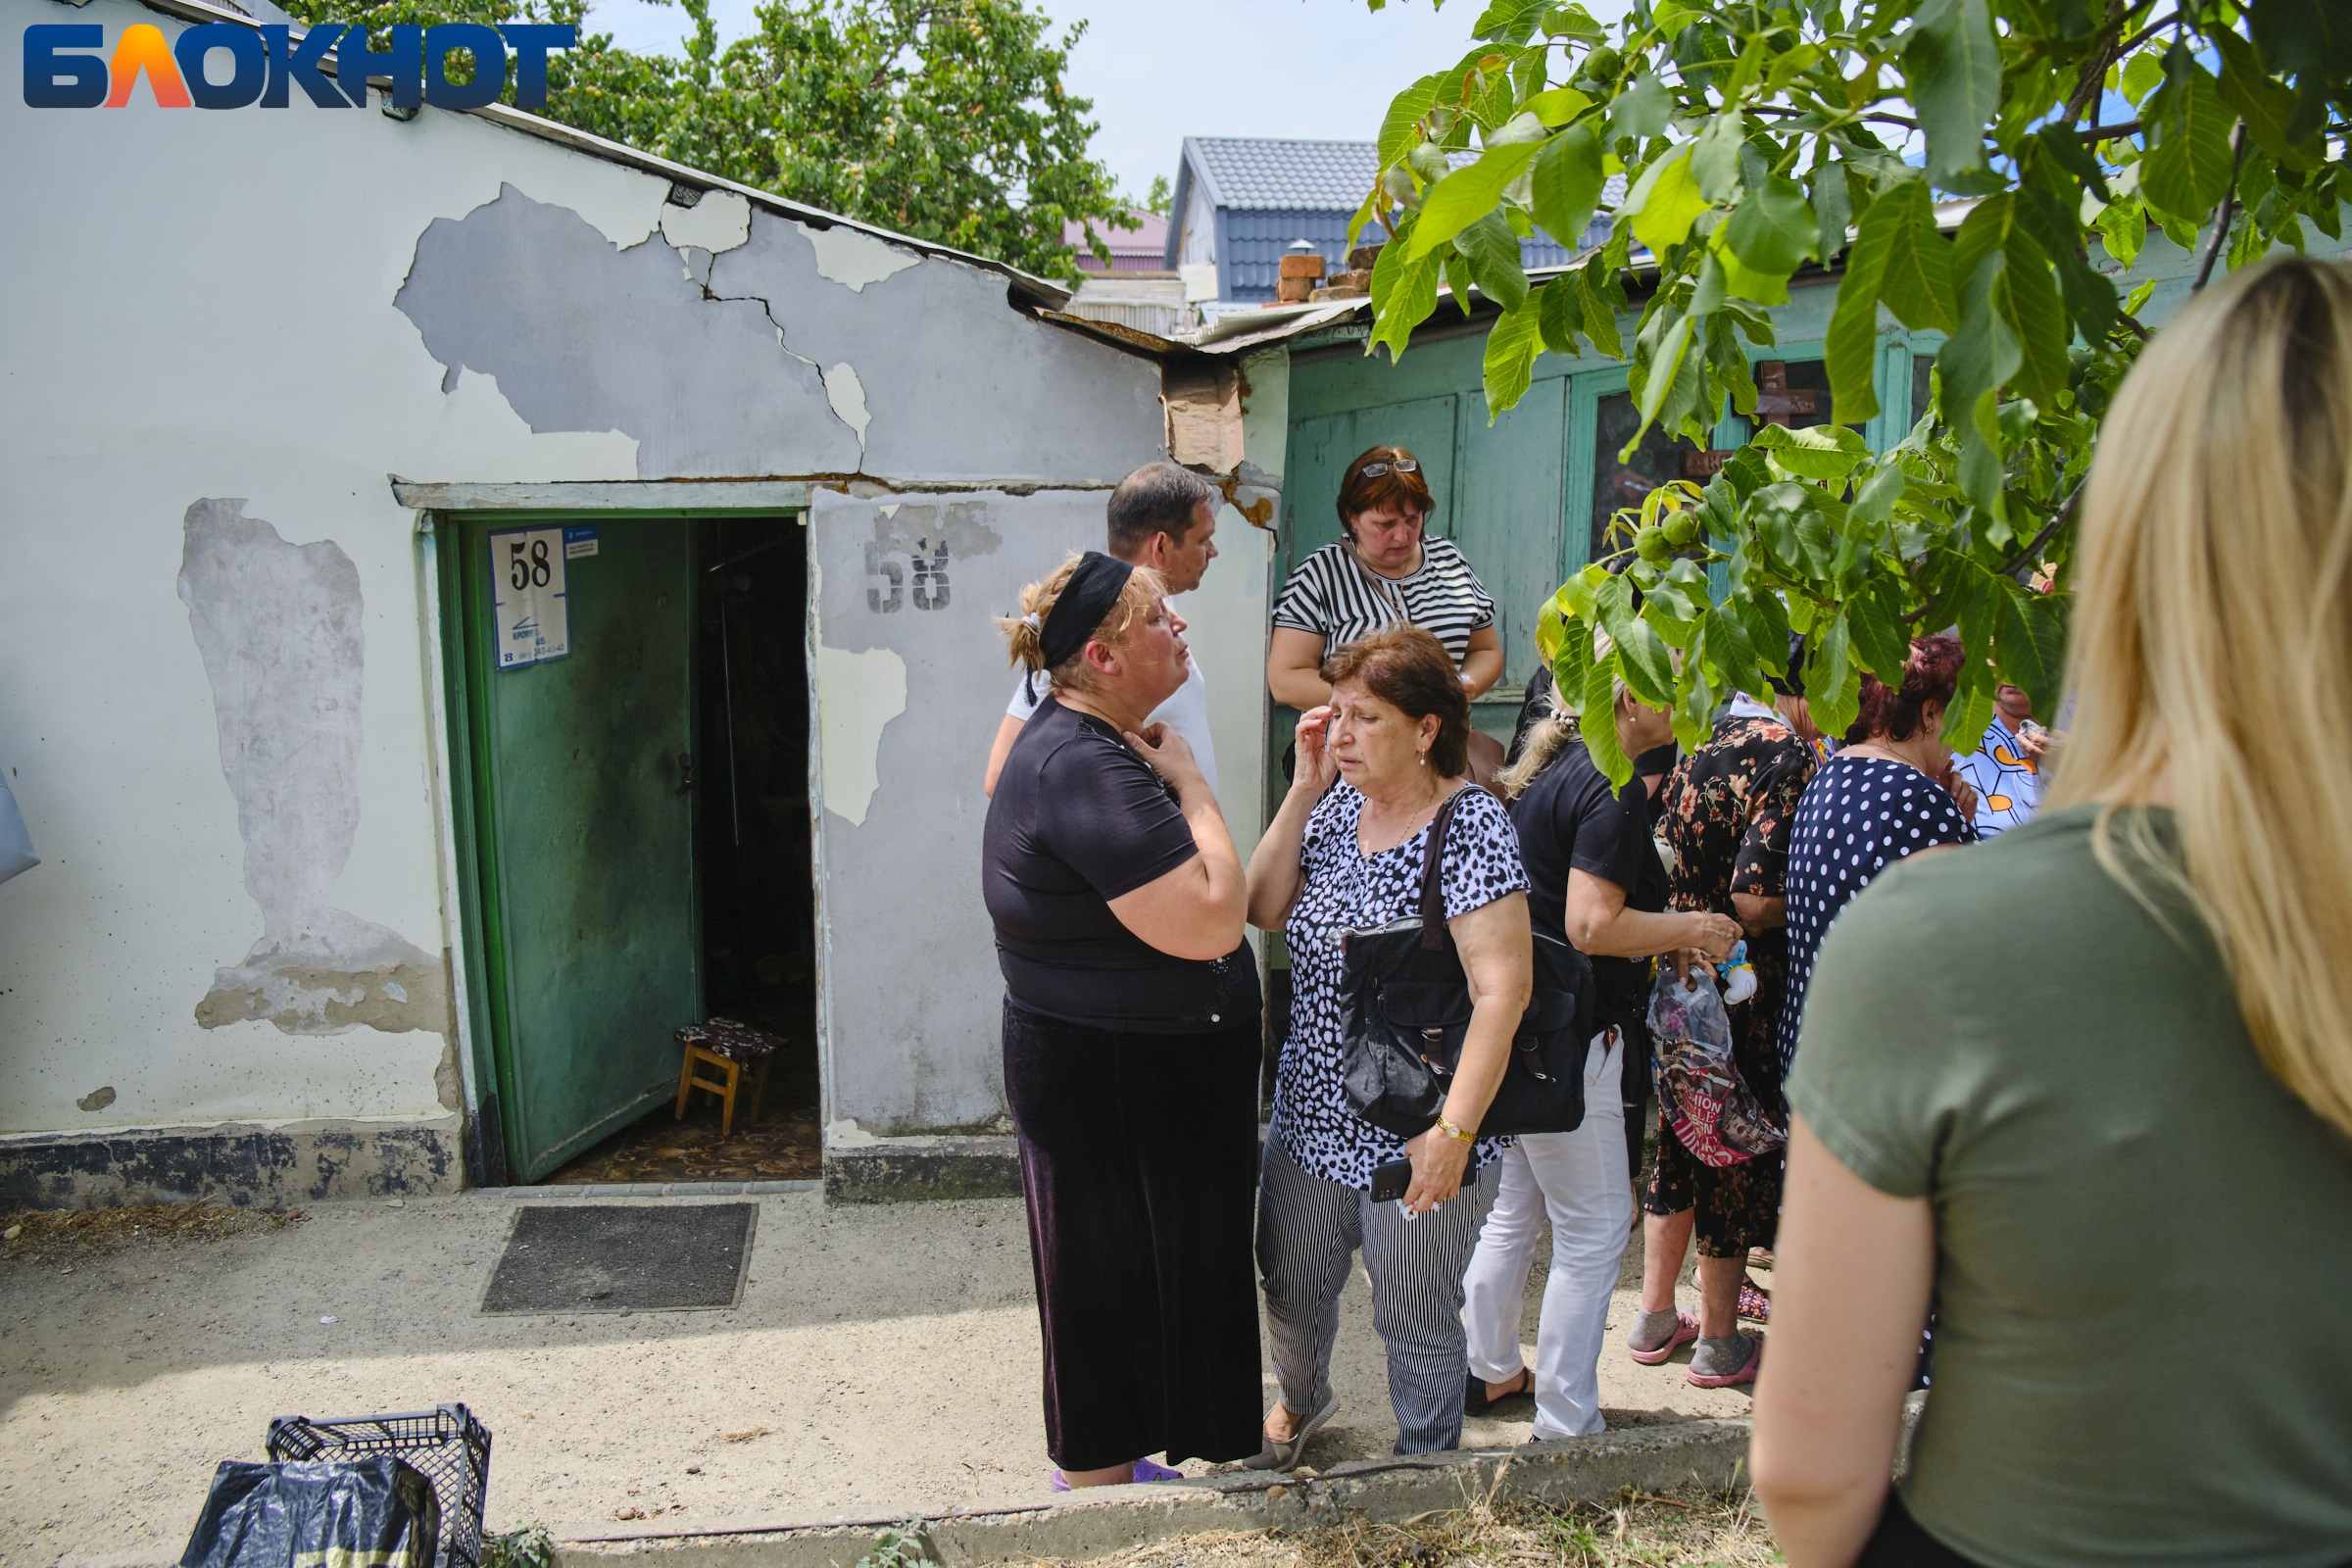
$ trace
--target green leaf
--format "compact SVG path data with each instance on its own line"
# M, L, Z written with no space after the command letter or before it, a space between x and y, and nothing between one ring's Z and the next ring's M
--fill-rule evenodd
M1527 391L1531 381L1533 361L1544 346L1540 328L1541 306L1531 301L1502 315L1488 333L1483 364L1484 391L1492 425L1497 414L1514 406Z
M1902 63L1926 142L1929 179L1949 188L1955 177L1984 169L1984 138L1999 113L2001 63L1985 0L1927 0L1917 11L1914 25L1904 38Z
M1701 618L1704 648L1729 687L1753 693L1770 685L1746 626L1729 605L1712 606Z
M1482 39L1523 46L1530 40L1551 0L1492 0L1474 25L1473 36Z
M1571 612L1568 602L1568 591L1565 585L1545 601L1540 611L1536 630L1536 639L1540 657L1554 669L1556 680L1558 666L1567 648ZM1563 683L1566 690L1581 690L1581 682L1576 684Z
M1591 758L1614 788L1621 788L1632 778L1633 764L1619 742L1615 722L1615 671L1611 661L1593 661L1586 667L1579 729Z
M1581 247L1604 186L1601 146L1591 122L1572 126L1552 137L1536 157L1531 183L1531 216L1555 241L1573 252Z
M1913 330L1951 331L1957 319L1950 243L1938 231L1932 195L1925 182L1911 178L1875 201L1866 219L1884 209L1889 209L1886 274L1881 297L1897 319Z
M1584 309L1584 330L1599 352L1620 360L1624 359L1624 346L1616 324L1616 305L1621 302L1616 271L1607 267L1605 256L1592 258L1576 275L1578 293Z
M1483 295L1506 311L1516 311L1528 297L1529 285L1524 272L1519 239L1498 212L1489 212L1454 237L1455 250L1469 263L1472 275Z
M1521 106L1521 113L1535 115L1545 127L1555 127L1569 122L1592 101L1589 95L1573 87L1554 87L1531 96Z
M1669 707L1674 700L1675 678L1668 650L1654 629L1637 613L1632 601L1633 585L1623 576L1611 576L1594 594L1599 622L1614 644L1613 658L1624 680L1637 698L1659 708Z
M1862 435L1841 422L1801 428L1767 425L1755 433L1749 445L1769 453L1782 468L1800 478L1819 480L1843 480L1871 459Z
M2153 50L2144 50L2133 56L2121 73L2120 87L2125 96L2137 107L2164 78L2164 67L2161 53Z
M2223 101L2244 122L2248 135L2257 145L2292 167L2305 167L2305 149L2287 131L2294 108L2293 91L2265 73L2252 48L2240 35L2223 26L2208 34L2220 52L2223 68L2218 89Z
M1979 264L1964 290L1958 328L1937 354L1936 368L1941 377L1944 415L1959 437L1962 452L1957 475L1964 495L1995 518L2004 515L2002 460L1996 415L1997 392L2023 363L2023 351L1995 302L2006 266L2005 254L1995 251Z
M1671 116L1673 99L1655 74L1645 71L1612 101L1609 112L1614 135L1643 140L1656 137L1664 131Z
M1657 258L1687 238L1697 216L1708 207L1690 169L1689 145L1677 147L1650 165L1628 196L1626 211L1630 213L1634 236Z
M1847 610L1843 607L1823 626L1816 629L1811 645L1806 681L1808 707L1817 725L1827 734L1840 735L1851 726L1858 714L1861 666L1852 661Z
M1963 753L1974 750L1981 741L1993 712L1996 684L1992 672L1981 658L1964 659L1952 702L1947 707L1940 737L1948 749Z
M1583 306L1574 275L1562 275L1551 279L1534 290L1530 302L1538 317L1540 337L1544 350L1565 356L1579 353L1578 334L1583 326Z
M1384 169L1398 164L1418 141L1417 125L1435 105L1441 87L1450 74L1440 72L1423 76L1396 96L1385 117L1378 137L1378 157Z
M2352 76L2352 20L2338 0L2258 0L2244 9L2253 42L2276 72L2304 81L2302 101L2298 103L2296 134L2307 135L2318 128L2324 116L2315 113L2331 93L2340 105L2343 83Z
M1878 310L1893 224L1903 221L1899 216L1878 218L1880 208L1889 205L1884 198L1866 211L1848 257L1826 337L1824 355L1836 416L1840 421L1863 420L1878 415L1880 407L1875 390Z
M1738 186L1740 173L1740 150L1744 139L1742 116L1734 110L1713 116L1693 143L1690 154L1690 171L1702 198L1711 205L1727 201Z
M2229 185L2233 162L2230 135L2233 119L2214 80L2182 47L2170 54L2164 86L2150 101L2150 146L2140 166L2140 191L2150 206L2189 223L2202 223L2221 200Z
M2048 596L2037 594L2003 576L1994 625L1994 654L2001 677L2027 691L2037 713L2055 712L2064 674L2065 628L2058 605Z
M2068 383L2070 327L2054 282L2047 256L2034 239L2019 228L2011 228L2006 240L2006 264L1994 287L1994 304L2016 338L2022 357L2015 377L2016 388L2041 404L2052 405Z
M1773 175L1760 190L1751 191L1733 212L1725 227L1727 245L1742 264L1753 271L1785 278L1815 253L1818 241L1819 223L1801 187L1784 176Z
M2147 224L2145 211L2136 200L2123 200L2109 206L2099 215L2098 225L2104 246L2110 258L2123 268L2130 269L2144 243Z
M1829 575L1835 546L1819 505L1820 493L1807 485L1792 481L1781 481L1763 487L1748 499L1747 512L1777 567L1790 579L1818 579Z
M1683 370L1694 324L1688 311L1676 317L1660 336L1646 366L1637 365L1635 368L1641 373L1637 404L1642 422L1619 456L1622 463L1638 445L1642 434L1657 419Z
M1898 463L1886 462L1863 483L1848 518L1853 524L1875 529L1888 520L1907 484L1906 476Z
M1503 191L1544 144L1523 141L1488 148L1475 163L1454 171L1429 188L1411 239L1409 256L1423 258L1495 211Z
M1439 263L1436 256L1407 261L1407 241L1419 215L1409 215L1399 222L1397 235L1380 249L1375 263L1370 288L1376 322L1366 353L1383 342L1390 346L1392 362L1404 354L1411 332L1436 309Z
M1866 669L1890 685L1899 686L1909 656L1909 638L1898 598L1886 576L1873 576L1860 593L1847 601L1847 623L1852 651Z
M1825 159L1819 163L1808 177L1809 197L1816 218L1817 231L1817 254L1826 264L1845 248L1848 230L1853 222L1851 197L1844 164Z

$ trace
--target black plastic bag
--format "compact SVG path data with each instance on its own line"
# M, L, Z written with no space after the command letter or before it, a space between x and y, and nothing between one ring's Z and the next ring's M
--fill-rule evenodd
M294 1568L298 1564L347 1565L351 1568L431 1568L439 1542L439 1504L431 1484L419 1470L390 1455L358 1460L265 1463L223 1461L218 1469L202 1512L180 1561L180 1568Z

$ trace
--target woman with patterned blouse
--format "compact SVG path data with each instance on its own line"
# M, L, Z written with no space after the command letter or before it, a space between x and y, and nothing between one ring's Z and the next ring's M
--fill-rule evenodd
M1759 703L1740 697L1716 725L1711 739L1679 765L1660 795L1663 839L1675 860L1670 873L1672 907L1731 914L1743 926L1758 988L1748 1001L1730 1009L1735 1066L1768 1110L1784 1115L1777 1030L1787 974L1785 864L1793 810L1815 768L1814 753L1780 714ZM1704 1165L1684 1147L1660 1107L1655 1160L1645 1197L1643 1307L1627 1337L1635 1360L1661 1364L1682 1343L1698 1340L1687 1379L1697 1387L1723 1387L1754 1381L1762 1341L1737 1330L1737 1309L1748 1250L1771 1244L1780 1203L1782 1160L1778 1152L1718 1168ZM1695 1227L1701 1305L1696 1316L1676 1306L1675 1282Z
M1533 941L1519 844L1501 804L1467 781L1468 703L1446 650L1427 630L1396 625L1349 644L1322 665L1332 696L1299 718L1296 779L1250 862L1248 916L1252 925L1284 933L1292 962L1292 1010L1262 1164L1257 1244L1270 1344L1280 1388L1253 1469L1295 1468L1309 1437L1339 1410L1328 1373L1338 1323L1337 1301L1359 1250L1372 1286L1375 1324L1386 1346L1398 1453L1436 1452L1459 1443L1467 1366L1463 1278L1493 1188L1497 1142L1477 1138L1532 990ZM1432 819L1453 799L1439 878L1446 921L1467 976L1474 1014L1440 1120L1424 1133L1402 1141L1358 1117L1342 1089L1344 935L1416 914ZM1411 1181L1400 1202L1371 1200L1374 1167L1409 1157Z

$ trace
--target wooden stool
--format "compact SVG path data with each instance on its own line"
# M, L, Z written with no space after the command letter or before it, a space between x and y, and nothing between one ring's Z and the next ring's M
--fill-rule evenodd
M760 1114L769 1060L782 1040L777 1036L724 1017L712 1017L702 1024L682 1026L674 1034L685 1050L674 1117L683 1119L693 1090L700 1089L717 1096L722 1103L722 1139L731 1135L738 1089L747 1072L751 1077L752 1097L747 1124L757 1122ZM717 1080L696 1076L696 1062L707 1062L724 1076Z

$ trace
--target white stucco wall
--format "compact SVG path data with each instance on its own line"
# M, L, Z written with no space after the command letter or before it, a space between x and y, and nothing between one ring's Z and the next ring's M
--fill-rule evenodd
M312 991L297 1034L261 1019L199 1024L197 1011L267 934L335 956L352 944L441 956L455 936L443 906L426 621L415 515L395 503L386 475L452 483L861 471L884 479L1104 484L1158 452L1157 373L1151 364L1018 315L1001 274L749 211L732 196L665 209L668 182L470 117L426 110L407 123L368 110L161 111L141 86L124 110L35 110L0 102L0 761L45 863L0 888L0 1133L70 1133L240 1120L437 1117L447 1023L413 1029L420 1007L364 997L356 1026ZM19 80L24 25L46 21L180 25L119 0L67 13L45 0L0 0L0 79ZM180 581L195 504L220 557Z

